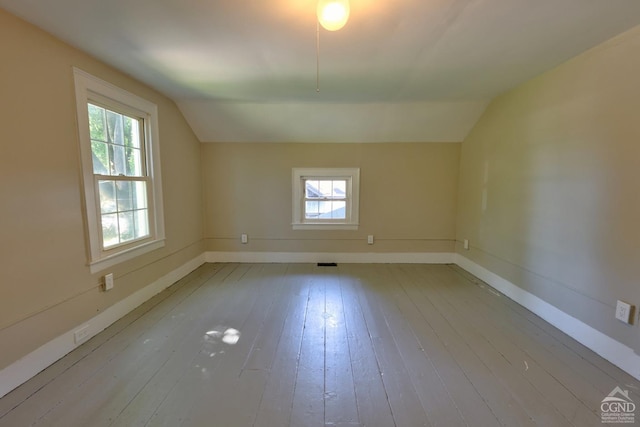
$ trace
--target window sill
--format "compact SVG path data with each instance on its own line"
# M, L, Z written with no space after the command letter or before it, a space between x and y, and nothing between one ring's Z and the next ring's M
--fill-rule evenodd
M293 230L353 230L351 231L358 230L359 224L350 224L328 223L293 223L292 226Z
M89 266L91 274L96 273L118 264L165 246L165 242L163 238L160 240L154 240L112 255L90 262Z

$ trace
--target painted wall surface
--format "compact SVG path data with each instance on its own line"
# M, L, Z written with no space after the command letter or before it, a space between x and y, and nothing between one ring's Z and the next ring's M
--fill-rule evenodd
M457 240L470 239L471 250L465 251L458 242L457 252L552 304L567 313L640 352L640 332L637 324L629 327L614 319L616 299L640 305L640 119L640 26L595 48L495 99L462 145L457 230Z
M200 161L200 144L173 102L160 94L9 14L0 10L0 255L0 370L55 337L73 328L153 281L203 253L202 199ZM159 109L160 147L165 201L166 247L109 269L115 275L115 288L108 293L100 292L101 274L90 274L85 247L82 194L73 72L74 66L157 104Z
M277 143L273 144L249 144L214 143L202 145L202 160L205 196L205 237L208 251L337 252L452 252L454 247L457 180L460 147L458 143L306 144ZM358 231L292 230L292 171L293 167L360 167L360 225ZM249 243L244 245L239 242L241 233L248 233ZM369 234L375 235L375 245L367 245L366 239Z

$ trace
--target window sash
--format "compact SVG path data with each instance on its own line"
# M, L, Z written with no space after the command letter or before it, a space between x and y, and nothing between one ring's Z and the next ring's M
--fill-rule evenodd
M124 248L136 245L156 238L153 204L151 186L153 181L148 177L130 177L121 175L117 176L105 175L94 175L94 189L96 196L96 220L98 225L97 230L101 248L105 254L116 252ZM145 183L144 208L139 207L119 210L119 207L110 212L103 212L100 185L100 183L105 181L128 182L140 182ZM111 245L105 245L105 241L103 225L103 217L106 215L116 215L130 213L134 214L141 211L146 211L146 216L147 232L144 236L136 237ZM121 239L121 233L118 231L118 238ZM116 205L119 203L116 197Z
M107 103L100 96L93 94L87 101L87 110L89 110L90 104L105 110L105 117L107 112L111 112L136 121L138 124L138 139L139 147L129 146L125 144L117 144L109 134L106 116L104 119L105 132L107 136L104 140L92 138L91 131L89 136L91 143L91 150L93 154L93 143L105 144L108 150L110 146L116 149L122 147L123 151L130 150L139 150L140 172L137 174L122 175L131 176L149 176L148 169L146 148L147 146L146 135L148 134L147 125L148 121L145 119L144 114L130 107L115 105L111 105L115 102ZM116 176L121 175L113 173L109 170L107 175ZM90 124L92 118L88 115ZM98 174L97 173L94 167L94 174Z
M344 197L346 198L304 198L302 204L302 220L306 223L321 223L325 222L336 223L344 223L350 220L350 209L351 199ZM318 217L312 217L307 209L307 202L317 203L319 204L323 202L330 203L332 204L336 202L344 204L344 218L332 218L324 217L320 218L319 216L336 211L334 210L322 213L318 207Z

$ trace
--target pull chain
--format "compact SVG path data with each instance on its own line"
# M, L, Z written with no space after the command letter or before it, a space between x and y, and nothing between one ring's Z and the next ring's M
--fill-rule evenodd
M320 59L320 24L318 20L317 24L316 41L316 58L317 62L316 73L316 92L319 93L320 91L320 78L319 74L320 70L320 63L319 65Z

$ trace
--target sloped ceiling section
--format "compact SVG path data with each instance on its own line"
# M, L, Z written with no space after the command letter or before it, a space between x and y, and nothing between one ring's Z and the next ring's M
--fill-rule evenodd
M461 142L485 109L486 102L458 102L364 103L262 103L194 101L181 101L178 104L200 141L244 142L248 141L279 142Z
M461 141L479 118L489 101L499 94L640 23L640 0L351 0L351 17L346 27L337 32L320 31L320 50L316 54L316 0L239 1L235 0L0 0L0 6L158 89L175 100L202 142L400 142ZM316 91L318 72L320 91Z

